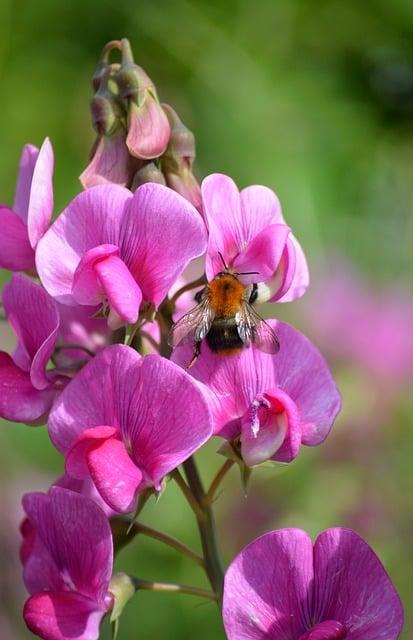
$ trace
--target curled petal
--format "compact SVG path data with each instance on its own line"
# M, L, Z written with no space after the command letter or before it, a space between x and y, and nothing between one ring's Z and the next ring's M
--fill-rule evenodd
M241 276L241 280L246 284L250 284L259 281L264 281L271 277L275 271L281 259L290 230L286 225L270 225L259 232L251 241L245 251L240 253L233 262L233 268L240 272L256 272L250 275Z
M126 143L126 133L123 128L118 128L111 136L101 136L97 143L96 149L90 162L79 178L82 185L85 189L93 187L97 185L110 183L120 185L125 187L129 185L133 175L137 168L136 163L131 158Z
M5 207L0 207L0 221L1 225L0 242L0 268L7 269L13 271L28 271L34 269L35 265L35 255L28 238L26 226L19 216L13 211Z
M67 453L65 463L65 472L75 479L82 480L89 475L89 471L87 465L87 455L92 448L99 445L103 441L114 436L118 431L115 427L107 426L99 426L84 430L75 441Z
M24 607L23 616L26 624L31 631L45 640L93 640L97 640L99 636L99 625L106 611L97 609L95 602L79 593L66 591L47 591L35 594L28 599Z
M30 191L30 195L27 212L27 228L29 240L31 245L34 249L46 231L50 223L52 215L54 203L53 192L53 181L54 158L53 149L49 139L47 137L41 147L37 157L33 172Z
M150 89L145 91L142 104L138 106L134 101L130 101L128 109L128 132L126 144L131 154L136 157L142 159L151 159L161 156L164 152L167 146L170 134L170 127L168 119L162 108Z

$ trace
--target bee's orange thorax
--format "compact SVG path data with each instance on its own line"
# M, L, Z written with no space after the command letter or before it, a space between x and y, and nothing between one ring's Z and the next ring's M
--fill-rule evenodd
M242 302L246 287L234 276L229 274L224 274L213 279L208 285L209 301L210 305L217 317L233 317L239 310Z

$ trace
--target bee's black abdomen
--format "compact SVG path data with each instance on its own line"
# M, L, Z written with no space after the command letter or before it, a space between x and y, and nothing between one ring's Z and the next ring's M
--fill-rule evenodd
M220 318L216 318L213 323L210 330L206 336L206 340L209 347L213 352L228 351L232 350L237 351L243 347L243 342L239 335L235 319Z

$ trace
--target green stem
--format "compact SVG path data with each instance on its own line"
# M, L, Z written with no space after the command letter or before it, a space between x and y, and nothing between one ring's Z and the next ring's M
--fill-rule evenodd
M211 505L214 500L215 496L220 484L225 476L234 464L234 460L227 459L217 473L212 482L209 489L206 494L204 500L204 505Z
M211 591L200 588L180 584L168 583L146 580L134 577L131 578L136 590L142 589L146 590L162 592L179 593L194 595L200 597L204 597L216 601L217 599L217 595Z
M222 601L224 573L224 568L217 540L215 523L213 513L210 505L205 503L205 493L194 458L190 457L183 465L188 482L189 487L201 510L201 514L197 516L197 522L203 550L206 570L210 583L219 600Z

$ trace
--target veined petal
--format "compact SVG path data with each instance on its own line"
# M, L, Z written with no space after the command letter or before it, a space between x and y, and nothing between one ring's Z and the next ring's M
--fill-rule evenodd
M140 287L144 300L151 302L158 306L170 288L192 259L201 255L206 249L206 230L203 220L195 208L184 198L167 187L153 183L147 183L138 188L126 208L120 238L120 256L127 266Z
M379 559L367 543L351 530L337 528L324 531L317 539L314 548L314 615L316 621L329 620L339 620L349 631L345 637L352 640L397 640L403 625L403 608L399 597L391 581Z
M114 438L109 438L90 449L87 455L87 462L89 471L96 488L103 499L114 511L125 513L135 510L136 505L136 495L143 478L141 471L132 460L123 442Z
M34 169L39 153L39 149L31 144L26 144L23 148L20 161L13 209L26 226L32 180Z
M46 231L50 223L52 215L54 202L53 191L53 182L54 158L53 149L49 139L46 137L38 154L34 168L31 182L30 193L27 212L27 228L29 240L33 249L37 246L38 242Z
M72 290L74 275L81 259L90 249L107 244L118 246L120 228L126 202L133 197L131 192L121 186L111 184L95 186L84 191L74 198L51 226L39 242L36 252L36 263L38 272L43 285L52 297L65 304L75 304Z
M241 275L240 279L246 284L265 281L273 275L281 259L290 230L286 225L278 224L276 225L271 225L263 229L253 238L244 251L240 252L233 262L233 266L236 271L243 272L255 272L254 274L248 275Z
M128 109L128 132L126 144L131 154L136 157L142 159L149 159L158 157L162 155L166 149L170 134L170 127L168 119L162 108L150 90L146 90L144 94L142 105L138 106L135 102L130 101Z
M8 208L0 206L0 221L1 225L0 244L0 268L16 271L32 270L35 266L35 255L28 238L27 228L22 220L15 212Z
M298 638L311 626L311 612L313 565L313 548L311 540L306 532L296 529L285 529L268 533L255 540L245 547L230 565L225 575L223 609L223 617L226 633L229 640L265 640L270 637L279 640L290 640Z
M46 421L48 412L53 404L57 391L51 388L40 391L33 387L29 374L23 371L15 364L10 356L4 352L0 352L0 416L8 420L16 422L23 422L27 424L41 424L40 419Z
M276 224L285 224L279 200L275 193L270 189L264 186L258 185L252 185L240 191L242 223L244 236L247 242L254 238L261 230L268 226Z
M97 607L95 602L79 593L66 591L44 591L31 596L26 602L24 607L23 616L26 624L31 631L45 640L92 640L97 640L99 636L99 625L106 611Z
M338 621L328 620L318 624L314 627L308 632L303 635L299 640L343 640L348 637L346 628Z
M5 286L3 292L3 302L7 317L19 340L18 349L18 364L25 364L25 368L30 367L30 375L33 386L40 390L45 389L51 384L45 368L53 352L57 339L60 322L59 315L56 304L48 295L40 285L19 274L14 274L10 283Z

